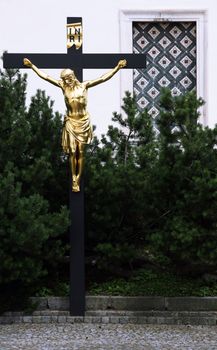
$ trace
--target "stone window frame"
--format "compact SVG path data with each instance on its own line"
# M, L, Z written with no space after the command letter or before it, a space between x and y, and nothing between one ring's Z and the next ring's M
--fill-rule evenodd
M164 10L160 9L154 10L143 10L119 10L120 48L120 52L132 53L133 47L132 45L133 41L133 35L132 30L133 22L196 22L196 49L197 47L196 59L197 63L196 68L196 80L197 96L203 98L206 102L199 112L201 113L200 122L204 125L208 124L207 116L208 104L208 93L207 58L208 47L207 30L207 21L208 13L206 9L192 10L180 10L176 9L172 10ZM133 70L126 70L121 72L120 87L121 98L125 96L125 91L133 92Z

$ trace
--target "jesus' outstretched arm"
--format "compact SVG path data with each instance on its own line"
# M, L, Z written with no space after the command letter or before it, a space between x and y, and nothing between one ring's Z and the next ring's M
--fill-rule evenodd
M47 81L56 86L61 87L59 81L49 76L42 71L38 69L39 68L35 66L28 58L24 58L23 62L25 66L26 66L30 68L41 78Z
M86 88L89 88L95 86L104 82L105 82L111 78L122 68L123 68L127 65L127 61L125 60L120 60L115 68L110 71L99 78L94 80L88 81L86 83Z

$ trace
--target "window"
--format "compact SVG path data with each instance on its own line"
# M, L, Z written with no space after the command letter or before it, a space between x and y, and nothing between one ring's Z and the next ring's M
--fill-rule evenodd
M159 104L160 92L163 87L170 88L172 95L177 96L188 91L196 90L196 22L151 22L133 22L133 49L134 53L145 53L147 65L146 69L134 70L133 81L133 88L139 109L147 108L150 114L155 117L159 114Z
M206 102L205 106L201 110L201 122L206 125L206 111L208 102L208 97L206 93L206 54L207 50L206 23L206 18L207 14L205 10L188 11L176 10L158 10L154 11L144 10L126 10L120 11L120 52L132 52L138 50L138 40L141 51L146 53L149 64L146 69L146 73L139 75L140 71L134 70L134 77L132 70L125 71L121 76L121 94L123 98L125 91L135 92L137 95L137 100L141 107L150 108L151 99L157 101L159 93L159 86L167 86L173 90L173 94L178 94L183 91L196 89L198 97L202 97ZM165 47L165 53L172 50L169 54L163 56L163 50L158 46L161 40L161 47ZM157 103L153 107L153 115L158 114ZM169 36L162 33L164 26L166 31L172 31ZM148 70L152 80L152 86L147 78ZM152 45L147 43L152 36ZM158 86L154 86L153 80L158 82ZM161 68L158 74L159 67L155 64L157 61ZM142 97L141 90L146 92ZM142 30L145 30L145 35L142 35ZM135 32L140 29L140 34ZM174 38L172 43L168 42ZM154 42L159 42L154 46ZM175 86L175 81L179 83ZM178 64L174 64L175 60ZM185 29L188 32L184 33ZM171 77L173 75L173 82ZM145 49L149 47L149 50ZM186 67L185 71L183 67Z

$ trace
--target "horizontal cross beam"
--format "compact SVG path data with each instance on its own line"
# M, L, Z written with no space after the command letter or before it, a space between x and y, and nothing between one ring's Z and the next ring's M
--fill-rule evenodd
M123 59L127 59L127 64L126 68L132 69L135 68L137 69L146 67L145 60L146 62L145 55L137 54L124 53L114 54L110 53L106 54L93 54L77 53L75 51L73 55L67 54L53 54L17 53L4 53L3 58L4 68L28 68L23 64L23 60L25 57L31 60L37 67L42 68L51 69L66 68L97 69L101 69L111 68L116 66L119 60Z

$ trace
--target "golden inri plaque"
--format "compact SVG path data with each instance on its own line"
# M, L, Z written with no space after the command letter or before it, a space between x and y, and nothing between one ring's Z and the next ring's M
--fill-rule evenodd
M82 46L83 36L82 30L82 26L81 22L77 22L79 23L75 23L67 24L67 47L68 49L75 45L76 49L78 49Z

